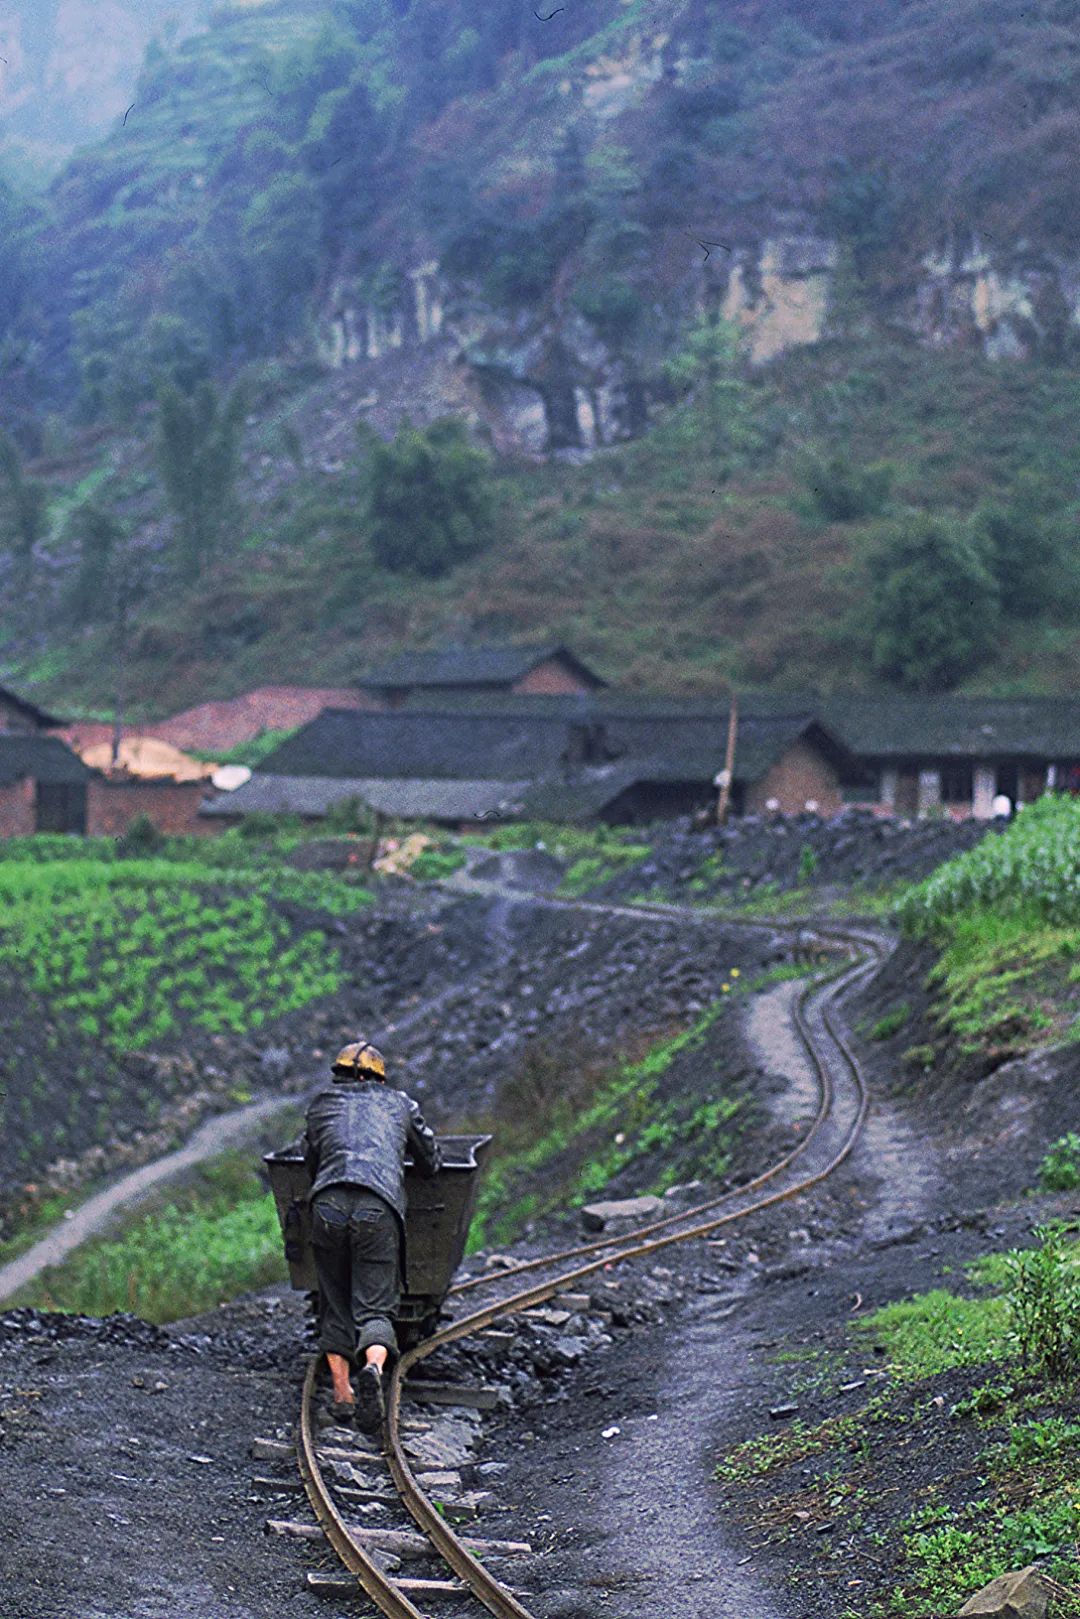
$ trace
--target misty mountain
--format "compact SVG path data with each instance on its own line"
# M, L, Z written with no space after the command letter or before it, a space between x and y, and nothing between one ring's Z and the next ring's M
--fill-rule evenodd
M53 172L73 150L100 135L128 107L146 48L155 37L173 44L210 12L209 0L6 0L0 8L0 132L0 152L17 163L21 171L37 176Z

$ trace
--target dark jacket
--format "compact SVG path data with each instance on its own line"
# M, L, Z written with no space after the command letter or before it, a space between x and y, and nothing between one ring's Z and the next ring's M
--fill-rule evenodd
M342 1184L365 1187L384 1199L405 1225L404 1160L408 1151L421 1174L433 1176L441 1165L441 1155L436 1138L423 1119L416 1101L377 1078L334 1081L314 1096L307 1110L304 1153L312 1179L311 1197L330 1185Z

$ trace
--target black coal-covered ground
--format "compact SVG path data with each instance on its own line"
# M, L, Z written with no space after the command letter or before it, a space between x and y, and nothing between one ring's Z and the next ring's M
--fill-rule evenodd
M881 1090L921 1121L922 1132L933 1140L950 1179L970 1202L1020 1196L1037 1182L1039 1167L1050 1144L1069 1131L1080 1132L1080 1046L1071 1043L1010 1058L1008 1052L969 1054L933 1020L927 976L936 958L931 945L903 939L879 975L848 1003L847 1014L865 1037L882 1019L906 1007L908 1015L889 1039L864 1041L863 1056ZM929 1071L904 1053L933 1045L937 1056Z
M865 810L851 809L828 821L812 813L775 819L745 816L724 827L695 828L687 818L658 824L642 831L641 841L650 843L648 859L619 873L594 889L595 897L624 900L644 892L696 903L757 898L761 889L783 893L797 888L820 892L823 898L840 889L877 890L922 878L944 860L973 846L984 836L999 832L1003 823L931 819L913 822L877 817Z
M595 1062L648 1032L670 1033L686 1025L716 997L732 966L749 975L790 958L791 942L782 934L717 925L693 930L663 920L600 915L563 908L534 907L525 900L418 895L423 919L375 918L339 936L350 985L315 1008L292 1015L279 1034L291 1071L317 1072L343 1038L374 1030L390 1062L390 1077L415 1093L440 1123L486 1116L503 1080L514 1073L528 1047L538 1045L563 1063Z
M807 1198L780 1206L714 1245L700 1243L594 1276L584 1287L593 1304L580 1318L524 1325L509 1349L458 1347L430 1363L433 1376L478 1377L507 1386L510 1405L485 1419L484 1455L504 1466L491 1515L477 1530L531 1540L537 1552L517 1574L537 1619L689 1619L736 1611L745 1619L828 1619L867 1607L894 1584L901 1522L931 1480L961 1500L978 1445L969 1428L942 1415L965 1386L961 1373L940 1386L944 1405L930 1409L925 1386L890 1395L904 1423L872 1425L861 1525L830 1507L828 1471L863 1464L846 1453L817 1458L755 1490L716 1482L714 1466L740 1440L777 1427L769 1412L791 1404L807 1424L858 1409L879 1383L873 1342L852 1338L850 1323L879 1303L956 1280L956 1266L1026 1237L1036 1216L1069 1208L1071 1199L998 1201L1023 1189L1054 1113L1053 1090L1031 1111L1027 1066L992 1075L971 1141L961 1102L943 1098L937 1115L895 1083L895 1053L864 1040L875 1099L869 1135L843 1173ZM17 1312L0 1318L0 1486L11 1507L0 1525L5 1600L19 1619L157 1619L181 1605L191 1619L269 1619L328 1610L301 1583L323 1553L262 1536L265 1518L289 1514L251 1491L250 1437L287 1431L296 1411L305 1339L302 1301L279 1292L243 1300L165 1332L126 1320L96 1325ZM670 998L707 1001L714 970L727 971L739 936L593 918L425 896L417 928L383 933L388 984L365 980L368 1016L421 1016L387 1044L428 1095L480 1096L527 1041L583 1025L602 1040L667 1017ZM741 942L746 964L783 954L784 940L757 929ZM848 1012L858 1027L903 988L900 977ZM389 987L413 941L415 986L403 997ZM289 1061L311 1054L324 1031L303 1028ZM756 1057L732 1037L728 1059L734 1071L752 1068ZM828 1376L789 1357L822 1353Z
M40 1186L75 1185L146 1161L168 1150L206 1114L233 1106L237 1087L255 1094L305 1092L323 1075L340 1044L362 1032L384 1044L393 1080L415 1091L442 1126L487 1118L502 1080L514 1073L528 1047L540 1045L566 1063L597 1062L650 1032L671 1033L715 997L730 965L749 972L780 959L788 948L782 937L715 930L688 949L677 926L529 907L504 900L452 897L404 883L387 883L377 908L340 921L298 912L297 926L322 925L342 959L345 983L337 994L297 1010L253 1037L206 1037L189 1051L164 1051L114 1059L100 1048L72 1039L84 1071L46 1065L47 1086L36 1064L20 1065L20 1050L39 1050L42 1025L28 1026L34 1010L17 992L0 1001L0 1029L8 1012L13 1020L3 1142L8 1153L19 1151L32 1127L21 1116L24 1096L45 1097L72 1122L61 1156L35 1135L36 1162L8 1169L7 1213L15 1224L26 1199L22 1184L32 1176Z

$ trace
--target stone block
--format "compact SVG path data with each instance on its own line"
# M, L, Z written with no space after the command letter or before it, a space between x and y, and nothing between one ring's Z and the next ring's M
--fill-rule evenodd
M1048 1586L1037 1568L1032 1565L1018 1571L1009 1572L992 1581L973 1596L959 1611L959 1616L976 1616L980 1619L1045 1619L1050 1594Z
M663 1211L663 1201L652 1194L638 1197L591 1204L582 1208L582 1222L587 1231L604 1231L613 1226L646 1223L659 1217Z

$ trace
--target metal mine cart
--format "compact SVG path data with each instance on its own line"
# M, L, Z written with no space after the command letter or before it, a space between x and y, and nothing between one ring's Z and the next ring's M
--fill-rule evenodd
M407 1292L403 1292L397 1323L403 1348L432 1332L453 1275L462 1260L479 1187L479 1173L492 1138L487 1135L439 1135L443 1164L435 1178L423 1178L407 1160L405 1178L406 1200ZM283 1236L292 1288L315 1293L318 1285L311 1242L311 1217L308 1202L311 1180L302 1155L295 1144L264 1156Z

